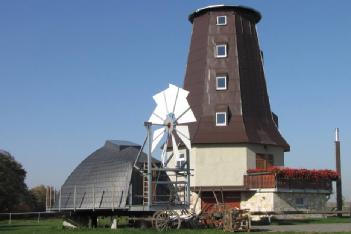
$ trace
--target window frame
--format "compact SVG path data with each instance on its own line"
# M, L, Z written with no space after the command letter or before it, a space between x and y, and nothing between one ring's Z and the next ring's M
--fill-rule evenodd
M216 112L216 126L227 126L227 112ZM224 123L218 123L218 116L222 114L224 114Z
M227 75L216 75L216 90L227 90L228 87L227 82ZM220 79L224 79L225 83L225 86L223 87L219 87L218 84L218 80Z
M295 200L295 206L298 208L305 208L306 204L305 198L303 197L296 197Z
M176 167L183 168L184 168L186 161L186 153L179 153L179 159L181 160L177 160L176 163Z
M216 44L215 49L215 57L218 58L226 58L228 55L227 48L227 44L223 43L224 44ZM220 47L224 47L225 51L224 49L225 54L223 55L219 55L218 50Z
M184 159L185 161L185 153L179 153L179 159Z
M221 16L217 16L216 19L216 25L221 26L227 25L227 16L225 15L219 15ZM224 23L220 23L219 20L219 19L223 17L224 19Z

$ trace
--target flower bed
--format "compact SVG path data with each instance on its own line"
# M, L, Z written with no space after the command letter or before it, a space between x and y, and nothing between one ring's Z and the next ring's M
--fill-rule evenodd
M249 174L253 174L270 173L275 174L277 178L292 179L317 180L335 180L339 177L338 173L332 170L326 170L328 169L320 170L316 170L300 169L284 167L269 167L271 168L263 169L251 169L247 170L248 175Z

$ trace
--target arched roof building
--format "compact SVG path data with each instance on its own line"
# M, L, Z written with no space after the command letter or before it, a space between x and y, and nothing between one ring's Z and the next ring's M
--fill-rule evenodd
M94 152L81 162L68 177L63 185L62 184L60 195L54 206L62 210L84 210L107 209L126 209L128 204L142 204L142 175L133 166L140 149L140 145L127 141L120 141L108 140L105 145ZM143 164L147 159L146 153L141 152L139 160L139 164ZM133 196L130 194L133 188Z

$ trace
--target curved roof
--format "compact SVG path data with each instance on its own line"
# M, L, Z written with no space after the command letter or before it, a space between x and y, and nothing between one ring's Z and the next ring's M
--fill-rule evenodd
M57 203L55 205L58 209L59 205L61 209L101 209L109 207L124 208L126 205L129 187L133 170L133 165L141 146L134 143L125 141L106 141L105 145L97 150L80 163L69 176L61 188L61 204ZM144 163L147 159L146 153L141 153L139 161Z
M257 23L258 23L262 17L260 12L252 8L247 7L243 6L227 5L211 5L203 8L200 8L191 13L188 18L191 23L193 22L194 18L207 12L212 11L223 10L227 10L238 11L248 15L252 16L256 24Z

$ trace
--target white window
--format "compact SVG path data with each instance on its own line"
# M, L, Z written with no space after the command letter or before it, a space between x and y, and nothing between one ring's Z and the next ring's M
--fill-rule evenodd
M217 59L218 58L223 58L227 57L227 45L225 44L220 44L216 45L216 51L215 51Z
M216 112L216 126L226 126L227 124L227 113L225 112Z
M185 164L185 155L186 154L183 153L179 154L179 158L177 162L176 163L178 168L183 168Z
M217 25L226 25L227 23L227 17L225 16L217 16Z
M222 75L220 76L216 76L216 90L226 90L227 88L227 76Z

